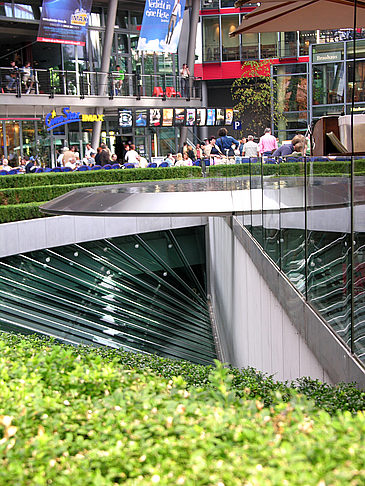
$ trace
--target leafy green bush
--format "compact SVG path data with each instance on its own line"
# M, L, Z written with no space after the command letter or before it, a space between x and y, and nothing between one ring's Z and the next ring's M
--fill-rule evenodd
M72 184L83 183L117 183L139 181L172 179L191 178L196 178L201 177L201 169L198 167L174 167L170 168L126 169L85 171L53 173L27 174L21 175L9 175L0 177L0 188L10 188L36 186Z
M145 371L124 368L114 359L105 360L93 353L79 355L78 350L40 343L33 338L23 340L4 337L0 338L0 452L1 458L0 485L117 485L231 485L326 485L364 485L365 443L365 420L363 412L352 415L348 412L331 417L328 413L314 409L310 403L293 392L289 402L277 401L274 407L266 408L260 400L246 400L232 392L232 374L220 365L208 375L212 388L187 388L181 376L169 381Z
M24 204L8 205L4 205L0 206L0 223L4 223L39 218L47 216L39 211L39 206L43 204L48 201L39 201L39 202Z

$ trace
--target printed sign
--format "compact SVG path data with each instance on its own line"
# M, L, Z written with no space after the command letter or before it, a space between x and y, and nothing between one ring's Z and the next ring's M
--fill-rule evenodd
M313 61L314 63L325 62L336 62L341 61L342 55L343 54L339 51L337 52L317 53L313 53Z
M225 111L224 109L218 108L216 111L216 125L218 126L220 126L224 125L225 119Z
M39 25L37 41L85 46L90 13L91 12L92 0L43 0L41 19Z
M215 125L215 121L216 111L215 109L208 108L207 111L207 124L208 126L212 126Z
M169 127L173 125L173 109L163 109L163 115L162 126L166 127L169 126Z
M180 126L184 125L185 119L185 109L182 109L178 108L180 109L175 109L175 126Z
M159 109L150 109L150 126L160 126L161 124L161 110Z
M148 110L146 109L138 109L140 110L136 110L136 114L135 123L136 127L146 127L148 124Z
M242 129L242 125L241 121L234 121L233 124L233 129L236 130L240 130Z
M233 119L233 109L226 109L225 125L232 125Z
M188 108L186 111L186 125L189 126L194 126L196 121L196 110L193 108Z
M129 128L133 126L133 123L132 110L125 109L122 109L118 110L118 121L119 126L125 128Z
M198 110L197 108L196 125L199 126L205 126L206 124L206 109L204 108L199 108Z
M179 41L182 25L185 6L185 0L147 0L146 2L140 35L138 43L137 50L148 52L161 52L176 53Z

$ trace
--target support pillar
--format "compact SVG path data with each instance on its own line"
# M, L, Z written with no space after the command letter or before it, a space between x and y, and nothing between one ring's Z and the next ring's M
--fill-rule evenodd
M99 89L99 95L105 96L107 93L107 85L111 54L114 35L114 30L116 19L118 0L110 0L108 3L108 10L106 22L104 41L101 64L101 72L98 85ZM102 125L102 121L95 121L93 127L92 139L91 144L94 149L98 147L100 139ZM103 107L98 107L95 114L102 115L104 110Z
M191 75L189 82L189 87L190 93L191 95L192 85L194 78L195 52L196 45L197 27L199 19L200 4L200 0L191 0L190 14L189 33L188 45L187 54L187 58L186 62L189 68ZM186 141L188 133L188 127L180 127L180 139L179 144L181 148L183 144Z
M207 83L206 81L202 81L202 88L201 86L202 92L202 106L206 108L208 105L208 96ZM208 138L208 127L206 126L202 126L204 127L200 127L199 135L202 141L204 138Z

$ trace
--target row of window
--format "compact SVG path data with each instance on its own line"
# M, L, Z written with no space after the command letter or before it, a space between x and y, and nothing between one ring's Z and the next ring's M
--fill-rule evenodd
M201 16L202 28L202 62L214 62L259 59L296 57L309 55L309 45L316 43L323 43L334 42L343 39L347 39L351 34L351 29L346 29L339 31L302 31L271 33L251 33L230 37L230 33L234 31L242 21L243 14L228 14L230 15L208 16ZM359 37L364 37L364 33L359 33Z

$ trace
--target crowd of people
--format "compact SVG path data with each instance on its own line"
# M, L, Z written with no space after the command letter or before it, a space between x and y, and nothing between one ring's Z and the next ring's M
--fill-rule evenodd
M228 134L226 128L220 128L217 137L213 136L194 146L185 142L177 154L169 153L162 162L164 167L202 165L208 160L210 165L216 165L230 163L241 163L243 158L252 158L263 157L263 161L271 161L270 157L286 157L292 155L305 155L307 139L301 134L296 134L292 140L279 146L277 139L271 133L268 127L257 143L252 134L238 140ZM84 157L81 158L77 146L64 147L58 152L57 161L57 166L67 168L72 171L77 170L83 165L89 167L110 165L124 167L147 168L150 162L143 155L138 153L135 146L132 142L124 143L119 157L111 151L104 142L96 150L88 143L86 147ZM15 169L20 173L28 173L35 172L41 165L37 157L27 156L16 158L12 152L7 160L3 155L0 160L0 171L8 172Z

